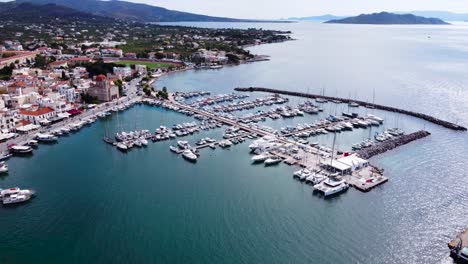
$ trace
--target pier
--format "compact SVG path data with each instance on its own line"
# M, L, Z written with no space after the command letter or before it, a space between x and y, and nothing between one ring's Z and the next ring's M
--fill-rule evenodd
M302 97L315 99L320 98L332 101L339 101L343 103L356 103L361 106L403 114L411 116L422 119L429 122L442 126L449 129L460 131L466 131L468 128L443 120L439 119L429 115L411 111L383 105L345 98L334 97L314 94L297 92L284 90L273 89L269 88L255 87L243 88L239 87L234 89L237 91L244 92L263 92L279 94L287 95L292 96Z
M392 139L386 141L370 147L357 151L357 153L360 157L364 159L368 159L376 155L380 154L398 147L409 143L415 140L429 136L430 135L429 131L421 130L410 134L400 136L396 138Z

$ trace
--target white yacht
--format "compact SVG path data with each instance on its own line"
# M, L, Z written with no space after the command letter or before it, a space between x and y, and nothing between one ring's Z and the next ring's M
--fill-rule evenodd
M190 146L188 142L189 141L177 141L178 146L182 149L186 149L191 147Z
M173 152L177 153L179 150L178 148L173 146L169 146L169 149Z
M188 150L184 150L184 152L182 154L183 157L190 161L195 161L197 160L197 156L190 150L186 149Z
M312 185L316 185L320 183L326 179L327 177L323 175L317 173L309 176L305 179L306 183L311 183Z
M9 147L10 152L12 152L14 154L31 154L33 150L33 149L29 146L14 145Z
M273 156L274 157L270 157L264 161L264 162L266 166L271 165L277 164L281 162L283 160L279 157Z
M119 143L116 144L117 149L119 149L121 151L126 152L128 149L127 145L124 143L119 142Z
M310 170L306 169L301 169L301 170L294 172L293 177L300 179L301 181L304 180L312 174L312 172Z
M18 203L27 201L36 193L32 190L26 189L22 190L17 187L13 187L15 188L11 188L4 190L0 190L0 198L2 201L3 205Z
M36 138L38 141L45 142L53 142L57 141L58 138L55 136L51 134L39 133L36 134Z
M1 163L0 161L0 173L7 173L8 171L8 165L6 163L2 161Z
M348 189L348 184L343 180L334 180L330 178L325 179L325 180L318 184L314 185L314 189L320 191L326 196L339 193Z
M134 145L138 147L142 147L142 144L140 140L138 139L137 138L134 142Z
M36 140L30 139L32 140L27 141L27 143L25 145L32 147L37 147L38 145L38 141Z
M147 140L144 138L140 138L140 141L143 146L147 146L148 144L148 140Z
M256 155L251 158L251 159L254 163L258 163L266 161L271 155L268 153L261 153L263 154Z

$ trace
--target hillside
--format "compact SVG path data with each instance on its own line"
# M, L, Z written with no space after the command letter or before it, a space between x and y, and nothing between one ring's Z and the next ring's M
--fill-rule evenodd
M84 12L78 11L71 8L54 4L37 5L29 3L6 2L4 3L0 3L0 21L5 21L9 20L17 22L29 22L33 23L40 22L46 22L57 19L74 21L73 20L101 22L109 22L115 19L98 16Z
M17 0L16 3L31 3L41 5L53 3L54 4L64 6L75 9L79 11L90 13L95 15L122 19L149 22L168 22L191 21L197 21L201 22L205 21L222 22L238 22L243 20L228 18L208 16L176 11L150 5L113 0L108 1L90 0Z
M449 24L440 19L436 18L428 18L417 16L410 14L404 14L402 15L385 12L380 13L366 14L362 14L358 16L335 20L330 20L324 23L352 24L406 24L420 24L441 25L445 25Z

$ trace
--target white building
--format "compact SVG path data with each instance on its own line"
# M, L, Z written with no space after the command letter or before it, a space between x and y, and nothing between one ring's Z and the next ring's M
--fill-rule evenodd
M131 68L127 66L128 67L114 67L113 69L113 73L122 77L123 78L131 76L132 74Z
M57 90L59 94L63 96L66 101L73 102L77 102L80 97L80 93L76 91L76 89L66 84L65 85L61 85L57 86Z
M145 65L135 65L135 70L139 73L143 75L147 74L147 66Z
M29 121L34 124L39 125L41 121L47 120L47 118L51 118L55 116L56 114L55 110L51 108L47 107L43 107L45 108L28 109L22 110L19 111L18 116L20 118Z

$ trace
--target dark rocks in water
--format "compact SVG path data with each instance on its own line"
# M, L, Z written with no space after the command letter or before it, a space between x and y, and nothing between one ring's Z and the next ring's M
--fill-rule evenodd
M430 135L429 131L422 130L409 134L400 136L386 141L370 147L357 151L357 153L360 157L364 159L368 159L376 155L381 154L385 152L406 144L418 139L423 138Z

